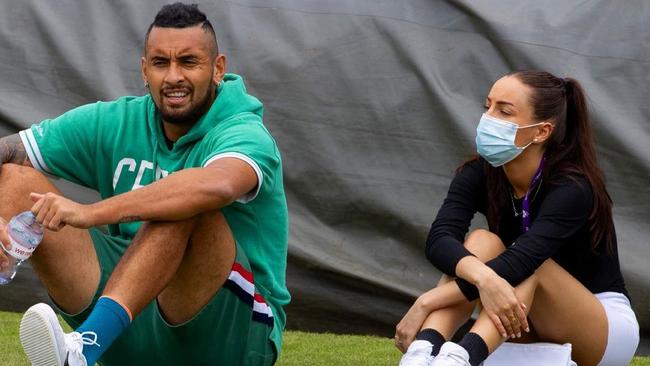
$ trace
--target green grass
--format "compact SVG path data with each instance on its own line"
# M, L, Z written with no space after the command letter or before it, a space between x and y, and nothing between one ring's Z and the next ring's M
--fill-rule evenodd
M386 365L397 366L401 354L393 345L392 339L369 336L357 336L345 335L323 334L289 331L284 334L283 349L277 366L307 366L326 365L331 366L342 365Z
M289 331L285 333L283 351L277 366L314 366L318 365L337 366L360 365L378 365L397 366L401 354L393 346L391 339L368 336L358 336L306 333L293 331ZM18 328L21 314L4 312L0 312L0 366L29 366L18 341ZM650 366L650 358L646 357L642 358L638 357L630 364L634 366Z

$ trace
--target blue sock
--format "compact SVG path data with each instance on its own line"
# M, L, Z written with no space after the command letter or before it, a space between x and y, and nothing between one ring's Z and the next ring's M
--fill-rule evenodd
M96 334L96 344L83 346L83 353L89 366L93 366L101 356L110 346L113 342L129 325L131 321L128 311L119 303L108 297L100 297L87 319L75 331L80 333L87 332L92 332Z

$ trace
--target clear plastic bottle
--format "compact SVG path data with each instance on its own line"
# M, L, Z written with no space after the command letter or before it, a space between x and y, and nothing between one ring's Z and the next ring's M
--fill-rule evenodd
M7 233L10 240L11 248L7 249L4 245L0 245L4 250L10 264L0 272L0 285L5 285L11 282L15 276L18 269L21 264L30 257L33 252L40 243L43 237L43 226L37 222L35 217L31 211L25 211L13 217L7 226Z

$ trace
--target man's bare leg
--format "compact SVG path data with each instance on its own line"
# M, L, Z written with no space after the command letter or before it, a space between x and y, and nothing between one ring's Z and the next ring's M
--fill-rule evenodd
M170 323L177 324L188 320L200 311L223 285L232 267L235 255L234 239L223 215L217 210L187 220L172 222L145 222L110 277L103 294L84 323L77 330L77 337L95 336L90 339L84 338L83 355L62 346L64 336L51 310L41 303L27 312L21 325L21 341L29 358L33 360L49 359L45 362L61 364L67 359L85 360L93 364L128 325L131 315L137 315L158 295L161 311ZM66 311L75 312L82 310L90 303L96 291L100 276L98 261L88 232L67 227L57 233L47 233L44 241L34 255L36 267L53 297ZM45 177L32 169L19 167L3 167L0 192L9 197L24 195L26 202L8 202L0 213L9 217L16 213L30 208L29 192L58 192ZM84 292L80 292L74 282L81 278L85 281ZM71 268L80 268L90 273L83 277L84 272L67 273ZM7 183L15 181L32 182L32 185ZM39 334L58 334L44 340ZM68 256L67 251L79 249ZM43 352L43 340L48 345Z
M235 246L232 234L222 214L217 211L212 211L187 220L172 222L150 222L143 224L133 242L116 267L105 288L103 295L113 298L127 306L134 316L141 312L154 298L158 297L160 307L164 315L170 323L178 324L188 320L201 310L221 287L229 274L235 257Z
M175 325L183 323L191 319L210 301L225 282L229 275L235 258L235 243L233 235L223 215L217 211L202 214L193 232L184 257L176 273L165 289L158 296L158 303L163 315L168 322Z
M42 242L32 256L30 260L38 276L49 294L61 309L69 313L78 313L90 304L98 286L100 275L99 265L89 232L85 230L67 226L58 232L46 231ZM29 210L33 204L29 197L30 192L44 193L48 192L61 193L43 174L32 168L11 164L4 164L0 169L0 215L5 221L0 224L0 230L4 232L5 222L18 213Z

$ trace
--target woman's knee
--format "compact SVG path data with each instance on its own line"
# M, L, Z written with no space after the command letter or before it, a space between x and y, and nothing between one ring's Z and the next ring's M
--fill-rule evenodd
M536 270L535 274L539 279L540 281L545 278L550 277L563 276L567 275L573 277L560 266L552 259L548 258Z
M496 257L506 249L500 238L496 234L484 229L476 229L468 234L464 243L465 248L469 250L473 254L482 261L486 262Z
M536 289L539 283L539 277L537 273L534 273L531 275L514 288L516 289L516 292L518 288L520 290L529 289Z

